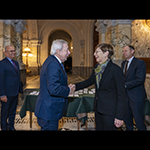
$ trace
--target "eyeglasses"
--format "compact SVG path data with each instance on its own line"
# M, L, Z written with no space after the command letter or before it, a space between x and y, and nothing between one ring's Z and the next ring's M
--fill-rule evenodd
M98 50L93 53L96 54L99 52L101 52L101 50Z
M6 52L12 52L10 53L15 52L16 52L16 50L10 50Z

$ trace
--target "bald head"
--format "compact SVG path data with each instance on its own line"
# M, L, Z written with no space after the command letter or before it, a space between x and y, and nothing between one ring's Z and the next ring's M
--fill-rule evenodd
M15 54L16 54L14 46L9 45L5 47L5 51L4 52L5 56L11 59L14 59L15 58Z

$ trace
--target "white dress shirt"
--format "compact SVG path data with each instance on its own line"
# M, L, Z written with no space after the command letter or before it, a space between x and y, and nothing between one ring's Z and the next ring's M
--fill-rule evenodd
M133 55L128 61L128 64L127 69L128 69L134 57Z
M129 60L127 60L128 62L127 71L134 57L133 55ZM127 65L124 65L124 70L123 70L125 73L125 66ZM125 87L126 88L127 88L126 84Z
M55 55L54 55L61 65L62 61Z
M134 57L133 55L128 61L127 59L128 63L127 70L128 70L131 63ZM126 63L125 63L123 72L125 72L125 69Z

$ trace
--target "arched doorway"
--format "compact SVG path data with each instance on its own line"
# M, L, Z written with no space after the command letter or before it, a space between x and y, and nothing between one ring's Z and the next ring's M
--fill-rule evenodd
M73 45L72 38L66 31L58 29L59 30L56 30L52 31L50 35L49 34L48 43L48 56L50 55L51 45L53 40L60 39L62 39L68 42L70 53L71 53L67 59L68 60L64 62L64 64L66 72L70 72L71 74L72 70L72 57Z
M72 58L72 73L75 75L79 75L85 77L89 77L90 75L93 70L93 35L95 20L52 20L48 20L44 22L43 26L41 26L39 33L39 37L41 40L40 57L40 61L41 65L43 64L45 60L49 55L49 37L55 32L59 30L61 30L66 32L71 36L72 40L73 49ZM81 64L83 60L81 53L85 54L84 65L81 66ZM43 22L42 20L41 24Z

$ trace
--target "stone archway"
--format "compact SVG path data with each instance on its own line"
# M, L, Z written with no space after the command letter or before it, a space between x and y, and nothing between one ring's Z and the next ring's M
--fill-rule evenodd
M41 41L40 54L40 58L39 58L41 66L45 60L49 55L49 36L54 32L58 30L61 30L67 33L71 36L72 40L73 53L72 54L72 70L73 74L79 75L84 77L88 77L91 73L93 68L93 32L94 28L95 20L48 20L44 21L40 21L39 28L39 38Z
M67 59L64 63L64 66L67 73L72 73L72 59L73 47L73 43L72 38L66 31L62 30L55 30L49 35L48 42L48 57L50 54L51 49L51 45L53 41L53 40L60 39L62 39L68 42L70 54Z
M48 55L50 55L50 52L52 41L56 39L62 39L68 42L69 48L69 49L71 52L73 47L72 44L73 46L72 41L72 36L71 38L70 33L69 35L66 31L62 30L56 30L52 31L53 32L49 35L48 42Z
M72 63L73 69L80 66L81 58L80 53L81 55L81 47L80 42L82 38L81 33L77 26L70 21L66 20L61 21L57 20L55 21L51 21L47 22L43 28L40 33L40 39L42 40L40 56L40 61L42 65L43 63L48 56L49 42L49 37L52 33L56 31L61 30L69 34L72 40L73 53L72 54ZM75 72L77 71L79 70L75 70Z

